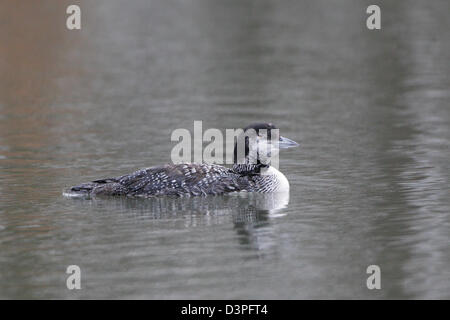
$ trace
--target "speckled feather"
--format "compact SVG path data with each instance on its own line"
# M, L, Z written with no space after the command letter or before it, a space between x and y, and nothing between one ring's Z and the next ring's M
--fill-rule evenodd
M173 164L142 169L130 174L114 178L98 180L76 186L71 188L71 192L79 192L91 195L110 195L115 196L120 195L136 197L167 196L195 196L218 195L227 193L244 191L251 192L273 192L277 187L277 181L271 176L260 175L260 168L250 168L236 165L231 169L219 165L205 164Z

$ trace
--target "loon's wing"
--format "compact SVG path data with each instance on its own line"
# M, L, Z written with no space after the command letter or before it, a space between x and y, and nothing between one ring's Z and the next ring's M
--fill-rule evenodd
M142 195L146 196L157 195L192 195L221 194L227 192L235 191L238 188L234 173L229 169L218 165L198 164L177 164L175 165L168 165L140 170L131 175L127 175L119 178L119 183L127 188L130 195Z
M120 177L97 180L71 188L71 192L79 192L91 195L117 195L140 196L165 195L195 195L218 194L240 190L242 182L236 176L232 170L218 165L196 164L177 164L175 165L169 165L153 167L139 170L127 175L120 176Z

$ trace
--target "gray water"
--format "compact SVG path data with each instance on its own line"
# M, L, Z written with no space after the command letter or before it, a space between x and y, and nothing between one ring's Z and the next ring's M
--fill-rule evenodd
M64 299L79 298L223 299L260 298L283 299L314 298L450 298L449 201L450 79L450 26L448 1L377 1L382 11L382 30L370 31L365 27L366 7L372 2L356 1L77 1L82 11L82 31L69 31L65 27L67 1L7 2L0 5L6 21L0 32L0 298ZM170 162L170 133L177 128L193 129L193 120L203 120L203 128L237 128L259 120L275 122L283 135L302 143L300 147L282 152L280 169L290 179L290 196L234 196L182 199L64 199L62 189L89 180L120 175L145 167ZM77 264L81 269L81 290L66 289L66 267ZM381 270L381 290L366 289L366 267L377 264Z

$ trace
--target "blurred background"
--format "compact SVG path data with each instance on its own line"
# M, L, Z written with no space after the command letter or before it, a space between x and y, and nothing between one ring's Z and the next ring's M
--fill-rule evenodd
M366 29L366 8L373 2L352 0L334 1L243 1L177 0L15 1L9 0L0 2L0 298L107 298L199 299L400 298L450 298L449 239L450 211L449 183L450 95L450 26L448 1L375 1L381 8L381 30L373 31ZM193 120L203 120L203 128L239 128L256 121L273 121L284 135L301 143L301 147L282 153L279 166L291 183L290 200L226 197L193 199L105 200L78 200L62 198L62 188L93 179L119 175L144 167L170 162L170 133L177 128L193 129ZM82 290L67 290L65 268L72 264L80 265ZM81 7L81 30L66 29L66 7L72 3ZM366 267L373 264L381 266L381 290L366 289Z

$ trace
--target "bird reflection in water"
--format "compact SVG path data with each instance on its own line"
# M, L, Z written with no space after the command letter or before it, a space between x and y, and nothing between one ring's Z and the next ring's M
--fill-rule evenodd
M222 225L231 223L238 236L238 240L244 247L252 249L262 249L270 245L272 241L270 220L286 215L284 208L288 207L289 199L289 193L269 193L265 194L255 193L235 193L221 196L182 198L173 197L137 198L124 197L120 198L93 198L88 201L77 199L73 199L74 204L82 206L84 211L88 207L95 207L97 213L99 208L103 212L115 212L127 220L131 218L139 220L156 220L164 223L164 229L167 230L167 224L172 229L187 229L217 225Z

